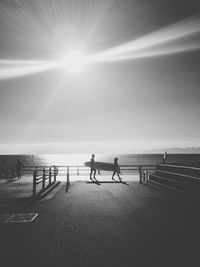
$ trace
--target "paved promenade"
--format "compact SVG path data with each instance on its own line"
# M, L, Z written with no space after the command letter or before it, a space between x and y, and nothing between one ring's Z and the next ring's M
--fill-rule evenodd
M32 202L31 198L32 194L33 184L33 180L32 176L28 175L24 175L21 179L13 178L15 179L0 179L0 213L19 212L27 208Z
M162 266L200 266L199 250L200 230L199 201L184 197L176 193L130 181L125 184L115 183L108 180L99 185L85 181L72 183L66 194L64 184L48 195L45 199L36 202L27 208L25 212L38 213L38 217L32 223L0 223L1 248L0 253L1 266L59 266L103 267Z

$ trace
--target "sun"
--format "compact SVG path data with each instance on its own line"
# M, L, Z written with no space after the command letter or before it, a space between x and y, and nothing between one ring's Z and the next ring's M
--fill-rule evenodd
M62 67L69 72L73 74L82 72L83 71L86 69L88 62L87 57L83 52L76 50L70 50L66 55L64 58L64 60L62 62Z

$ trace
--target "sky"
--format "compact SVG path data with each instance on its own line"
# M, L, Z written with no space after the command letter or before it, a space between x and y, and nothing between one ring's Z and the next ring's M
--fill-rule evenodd
M83 0L0 0L0 154L69 153L133 153L168 147L200 147L200 126L199 122L200 104L200 4L199 0L184 1L180 0ZM63 62L68 60L67 53L72 50L84 52L90 59L85 70L73 74L65 68ZM67 68L74 64L70 61Z

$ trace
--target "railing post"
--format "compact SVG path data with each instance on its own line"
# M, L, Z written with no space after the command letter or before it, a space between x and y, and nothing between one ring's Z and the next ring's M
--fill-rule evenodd
M79 177L79 167L77 167L77 174Z
M54 166L54 184L56 181L56 174L57 176L56 166Z
M34 170L33 175L33 196L37 195L36 194L36 189L37 175L37 170Z
M58 175L58 166L56 166L56 175Z
M69 167L67 167L67 174L66 187L66 193L68 191L69 185L70 184L69 177Z
M139 182L142 183L142 166L140 164L139 169Z
M142 182L145 183L146 179L146 170L144 170L142 174L143 177Z
M146 183L150 182L149 181L149 171L147 169L146 174Z
M46 189L45 188L45 177L46 179L45 174L45 167L43 170L43 175L42 186L42 190Z
M49 169L49 185L51 185L51 166Z

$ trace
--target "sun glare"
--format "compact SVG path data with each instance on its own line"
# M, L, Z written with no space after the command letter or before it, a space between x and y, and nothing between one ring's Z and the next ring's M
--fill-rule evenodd
M69 72L73 74L74 73L79 73L85 70L88 62L87 61L87 56L81 52L80 51L72 50L68 52L64 59L62 63L63 68L67 70Z

